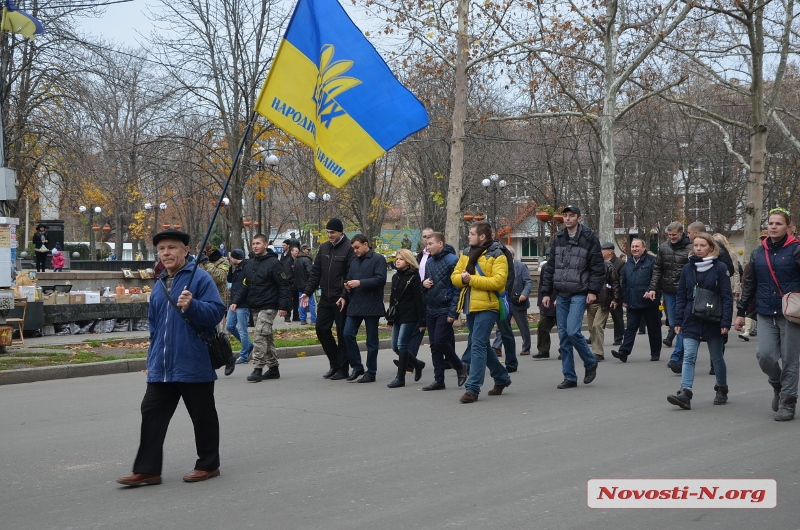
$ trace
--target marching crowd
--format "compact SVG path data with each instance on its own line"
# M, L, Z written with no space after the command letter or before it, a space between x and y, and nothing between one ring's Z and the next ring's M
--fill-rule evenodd
M153 237L164 270L151 299L147 389L143 401L140 445L132 475L117 480L125 486L161 484L162 447L171 417L181 396L195 426L198 457L194 470L183 478L191 483L219 475L219 428L212 390L217 376L211 366L204 336L222 328L228 282L231 286L226 329L243 344L235 364L253 363L249 383L281 378L272 329L275 317L294 318L305 324L309 315L330 365L322 378L361 383L376 382L379 320L385 317L391 329L397 371L388 388L405 387L407 374L419 381L427 364L416 356L426 330L430 343L433 379L422 391L445 390L445 369L454 369L458 387L464 386L461 404L478 401L488 367L493 386L486 394L497 396L510 386L519 363L511 321L516 320L522 339L521 355L530 355L532 344L527 318L532 282L527 266L514 258L513 251L495 239L490 223L481 220L470 225L467 248L457 252L441 233L426 227L422 232L422 247L415 256L405 243L396 254L388 310L383 300L388 264L362 233L348 239L341 220L333 218L326 225L327 239L314 258L295 240L286 240L280 258L263 234L254 236L249 260L240 248L226 256L208 247L191 259L188 234L171 229ZM541 272L538 300L540 314L534 360L550 357L550 331L556 326L563 379L557 389L578 387L574 352L583 363L583 384L590 384L597 376L598 363L604 361L604 329L609 316L614 319L614 358L626 363L638 334L647 333L651 361L660 361L661 345L674 346L667 366L682 377L679 391L666 397L669 403L690 410L697 354L704 341L711 357L711 372L716 377L714 405L722 405L729 400L725 346L733 326L748 341L758 320L757 360L774 392L771 405L775 421L793 420L797 398L800 331L800 315L794 306L784 314L784 294L800 291L800 241L794 237L789 211L772 209L762 239L743 270L722 234L707 234L703 223L670 223L667 238L654 256L640 238L630 241L630 257L617 258L613 243L601 243L593 231L581 223L580 207L563 208L564 226L551 241ZM463 314L470 334L463 355L456 354L453 322ZM363 323L366 333L366 359L364 364L356 336ZM661 340L661 300L671 331ZM586 315L590 337L588 342L581 329ZM251 317L255 325L252 342L246 327ZM202 332L195 333L184 320L192 321ZM229 376L236 366L232 361L224 371ZM627 325L623 325L623 306L627 313Z

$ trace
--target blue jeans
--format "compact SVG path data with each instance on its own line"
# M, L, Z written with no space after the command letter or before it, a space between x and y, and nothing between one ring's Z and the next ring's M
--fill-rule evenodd
M307 322L307 313L310 314L311 320L312 323L316 323L317 317L316 313L316 309L315 294L312 293L312 295L309 299L308 308L305 308L299 305L299 317L301 322ZM300 291L298 292L301 294L304 292Z
M359 371L364 369L358 344L356 338L357 333L362 323L365 323L367 351L366 374L376 375L377 371L377 361L379 345L378 326L380 317L374 316L353 316L347 315L344 328L344 338L348 357L351 368Z
M676 303L677 301L677 293L664 293L663 295L665 307L671 328L674 328ZM683 363L684 349L684 342L682 334L676 334L675 339L674 349L670 357L670 361L675 361L679 363Z
M596 358L589 347L581 330L586 306L586 294L581 295L565 296L558 295L556 307L558 332L562 357L562 372L565 379L577 382L578 377L575 371L573 348L575 349L582 360L586 369L594 368L597 363Z
M491 333L498 319L498 313L494 311L481 311L479 312L470 312L467 316L467 324L470 331L470 350L469 357L470 371L465 387L466 392L473 394L477 396L484 382L486 367L490 369L490 374L496 386L510 384L510 378L506 369L500 362L496 354L490 346Z
M227 316L226 331L239 340L242 346L240 354L240 358L245 361L248 360L253 347L248 334L248 325L250 316L250 312L249 308L244 308L238 307L235 312L228 308Z
M418 325L413 328L412 334L407 344L407 349L412 356L417 358L419 349L423 340L426 331L420 331Z
M691 390L693 385L696 359L700 341L696 339L687 338L684 339L684 356L682 370L681 388L683 388ZM727 381L726 377L727 369L723 354L723 338L722 336L706 340L708 347L718 386L727 386Z
M401 351L409 351L410 344L415 331L418 331L419 325L415 322L408 322L406 323L393 325L392 330L392 350L398 353Z

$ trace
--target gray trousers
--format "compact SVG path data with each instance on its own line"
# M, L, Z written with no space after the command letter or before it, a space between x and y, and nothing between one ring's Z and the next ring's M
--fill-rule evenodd
M527 308L510 303L509 303L511 314L520 331L520 335L522 339L522 346L520 351L530 351L531 345L531 338L530 325L527 316ZM500 349L502 344L500 333L496 332L492 347Z
M789 321L784 316L762 315L758 314L759 328L757 350L757 359L760 367L767 376L771 385L781 384L781 392L796 397L798 393L798 367L800 359L800 325Z

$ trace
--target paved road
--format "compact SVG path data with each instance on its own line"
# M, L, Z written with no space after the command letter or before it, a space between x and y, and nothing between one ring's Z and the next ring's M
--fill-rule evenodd
M427 393L419 389L432 378L427 368L422 382L401 389L387 390L393 354L381 351L377 385L324 381L325 357L282 360L280 380L246 384L246 369L218 382L216 392L222 427L222 476L204 483L184 484L180 478L195 463L191 424L182 405L172 423L165 448L164 485L133 489L120 488L113 479L130 471L138 439L140 401L144 391L143 374L124 374L0 387L0 527L9 529L86 528L273 528L277 529L532 528L757 528L768 522L771 528L798 528L799 464L797 445L800 420L781 424L772 420L771 391L756 365L753 340L748 345L734 339L728 349L730 400L727 406L712 406L714 377L707 375L708 354L703 348L692 411L682 411L666 403L666 395L678 389L679 380L662 363L649 362L640 345L626 365L613 360L602 363L595 383L568 390L555 389L561 378L559 361L533 361L527 356L505 394L494 398L483 393L476 404L460 405L454 376L448 372L447 390ZM778 507L770 510L596 510L587 508L586 483L589 478L774 478L778 485Z

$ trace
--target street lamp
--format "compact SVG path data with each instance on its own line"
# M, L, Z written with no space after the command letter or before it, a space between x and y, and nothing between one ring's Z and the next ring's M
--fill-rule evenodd
M94 251L94 231L93 220L94 214L99 214L103 211L101 207L97 206L92 209L88 209L82 205L78 209L82 214L88 211L90 216L89 221L90 250L90 260L95 260Z
M481 183L488 193L493 193L493 216L492 214L493 223L492 223L494 230L497 230L497 193L502 189L506 187L507 183L505 180L501 180L498 174L494 174L487 178L483 179Z
M307 196L311 203L317 202L318 208L318 229L321 230L321 208L323 203L330 201L331 197L329 193L325 193L318 197L314 191L309 192Z
M259 197L258 220L258 225L262 233L264 232L263 227L262 211L263 195L264 195L261 183L261 179L259 179ZM273 172L279 163L279 159L275 154L270 155L266 158L266 162ZM256 166L257 171L265 171L266 169L263 163L263 161L259 161Z

